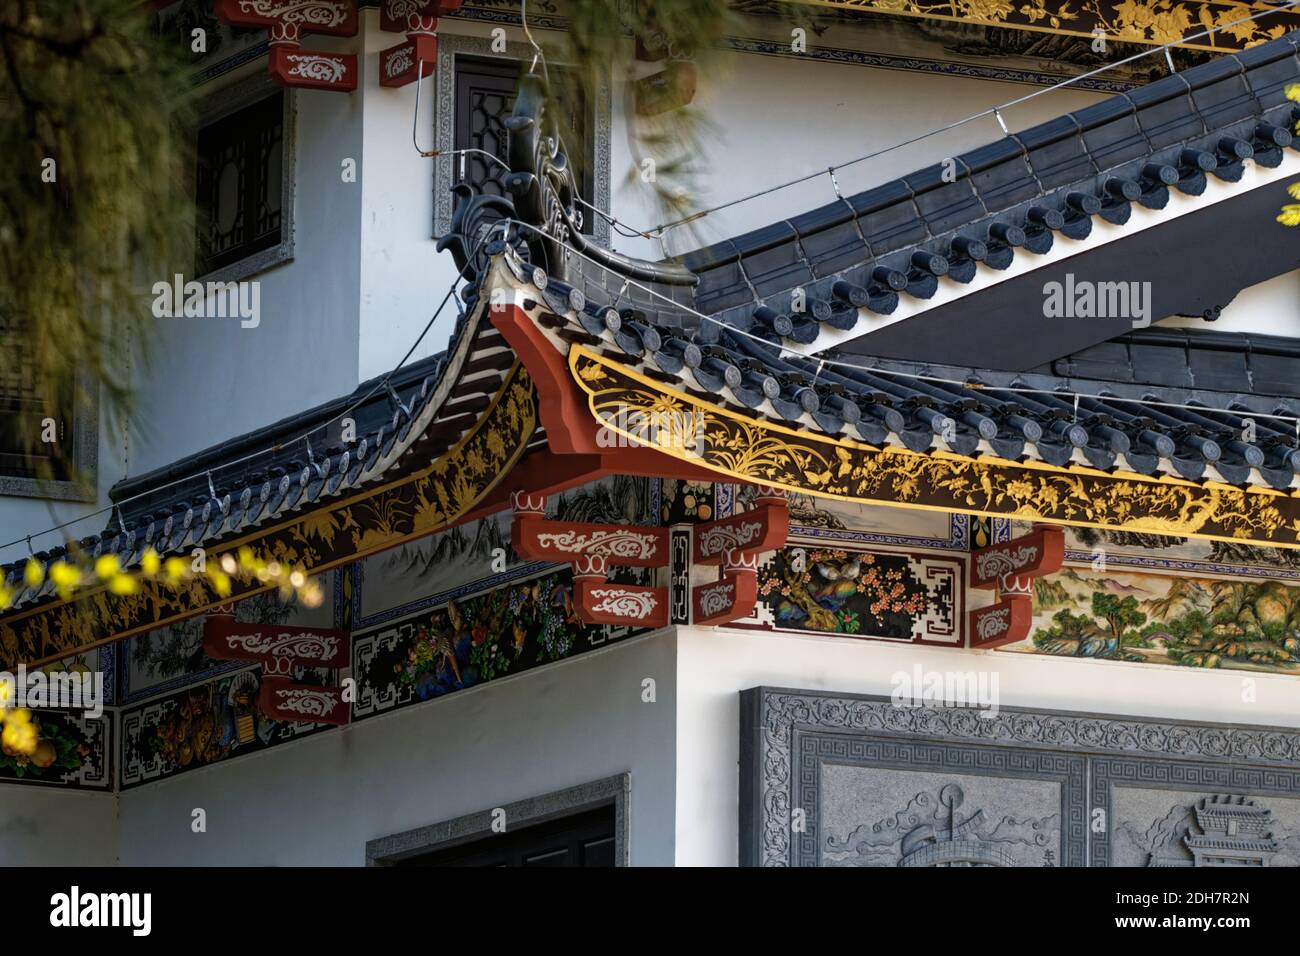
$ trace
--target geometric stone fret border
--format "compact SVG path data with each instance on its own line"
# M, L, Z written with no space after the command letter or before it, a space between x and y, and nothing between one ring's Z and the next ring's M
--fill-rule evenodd
M894 707L888 697L826 693L757 686L740 693L740 767L739 848L741 865L791 866L790 814L794 789L792 780L801 736L851 734L953 742L1127 758L1143 765L1142 777L1180 772L1158 758L1193 759L1206 765L1205 780L1251 781L1251 789L1270 789L1294 794L1300 790L1300 732L1284 728L1116 717L1073 712L1001 708L996 718L981 718L975 708L939 707ZM1090 786L1091 806L1109 806L1109 790L1100 790L1102 770L1098 771ZM1109 857L1109 846L1090 840L1089 860L1095 863ZM1125 776L1118 761L1094 761L1111 779ZM1233 789L1216 783L1214 789Z
M1128 757L1100 757L1092 761L1091 806L1105 808L1107 821L1116 820L1118 810L1111 804L1115 786L1124 786L1180 791L1197 790L1214 793L1248 794L1253 797L1268 794L1294 799L1300 796L1300 771L1264 765L1174 762ZM1091 834L1089 866L1112 866L1111 826L1106 826L1102 832Z
M500 806L512 828L517 829L613 804L615 811L615 866L630 866L630 801L631 773L627 771L602 779ZM445 849L492 835L493 807L437 823L368 841L365 850L365 866L390 866L403 858Z

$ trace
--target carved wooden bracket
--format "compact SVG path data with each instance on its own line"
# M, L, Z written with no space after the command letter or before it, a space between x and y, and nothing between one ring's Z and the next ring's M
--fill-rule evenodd
M1014 587L1012 578L1024 579L1042 576L1058 571L1064 559L1064 533L1062 527L1043 525L1037 527L1029 534L1004 543L993 545L971 552L971 587L985 589Z
M356 88L358 80L357 55L305 50L301 48L302 35L313 33L341 36L356 36L359 20L355 0L216 0L213 11L221 21L234 26L267 28L271 48L268 61L268 72L282 86L349 92Z
M1031 533L1011 541L986 547L972 553L971 587L998 590L999 602L969 613L971 648L989 649L1017 642L1028 636L1031 624L1034 579L1060 570L1064 557L1064 532L1060 526L1037 525Z
M323 628L242 623L233 618L233 607L228 606L204 620L203 647L207 656L221 660L244 660L261 664L262 684L257 703L266 717L281 720L344 724L350 719L350 704L344 700L342 689L293 682L290 675L295 667L347 668L350 663L350 635L348 631Z
M665 567L668 562L668 530L664 528L647 528L625 525L562 522L544 519L545 497L516 493L512 498L514 517L512 527L512 545L519 555L528 559L571 563L583 556L605 557L611 565L649 567Z
M574 605L580 619L589 624L613 624L652 628L666 626L668 619L669 599L668 588L618 584L608 581L608 566L665 567L669 564L668 530L621 525L553 521L544 519L546 498L518 492L513 495L512 545L519 556L533 560L570 563L574 570Z
M753 610L757 596L757 578L758 552L741 552L728 549L722 563L722 574L717 582L696 586L693 590L693 624L705 626L723 624L749 615Z
M991 649L1023 640L1029 633L1032 617L1032 597L1022 594L1017 594L1005 598L997 603L971 612L969 617L970 629L970 647L978 649Z
M257 702L259 709L268 717L280 720L341 725L349 722L350 704L343 699L342 688L324 687L294 682L285 677L271 676L263 679Z
M757 566L760 553L783 547L787 541L789 520L786 492L763 487L758 495L754 510L695 526L693 556L696 564L721 565L719 581L692 588L693 624L706 626L723 624L749 615L753 610L757 597Z
M586 623L625 625L650 628L664 627L668 622L669 600L668 588L620 584L608 582L608 560L600 556L584 556L574 563L574 603L578 616Z
M399 87L415 81L422 75L430 75L437 63L437 18L460 9L464 0L384 0L380 9L380 26L385 32L406 33L406 40L381 52L379 60L379 81L382 86Z
M203 650L209 657L220 660L246 660L261 663L272 673L281 673L280 666L343 668L350 665L350 635L348 631L323 628L286 626L238 622L232 614L213 614L204 621Z
M696 564L715 565L723 563L727 550L758 553L784 547L788 532L788 505L784 494L765 492L758 498L755 509L743 513L697 525L694 531L694 560Z

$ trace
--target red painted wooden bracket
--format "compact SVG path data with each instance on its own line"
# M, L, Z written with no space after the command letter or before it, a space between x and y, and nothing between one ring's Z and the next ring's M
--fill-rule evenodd
M1032 619L1032 598L1025 595L1014 595L990 606L972 611L969 615L970 647L976 649L991 649L1020 641L1028 636Z
M218 19L227 24L246 27L263 27L269 30L272 43L297 43L304 34L326 34L340 36L356 36L359 24L358 9L355 0L215 0L213 10Z
M519 555L528 559L572 563L583 557L602 557L615 566L663 567L668 565L668 529L623 525L565 522L544 520L545 497L517 493L511 497L514 511L512 525L512 545Z
M238 622L232 614L207 616L203 626L203 648L208 657L220 660L247 660L262 663L275 673L283 673L290 667L298 666L309 667L344 668L350 666L350 635L348 631L324 628L274 625Z
M611 583L602 578L574 578L574 603L579 617L586 623L631 626L654 629L666 626L668 622L669 598L666 588Z
M589 624L608 624L655 628L666 626L669 614L668 588L618 584L607 581L608 566L605 558L597 554L581 557L574 565L574 605L580 619Z
M697 525L694 531L694 564L721 565L728 550L756 553L778 549L785 545L789 526L788 505L784 498L767 497L760 499L763 503L750 511Z
M461 8L464 0L383 0L380 6L380 26L383 31L410 34L435 32L438 17L455 12Z
M263 678L257 701L258 708L267 717L278 720L339 725L348 724L350 717L350 704L343 700L343 689L297 683L283 677L272 676Z
M268 68L273 79L281 85L289 87L349 92L356 89L358 82L358 68L356 55L317 52L289 46L273 46L270 51Z
M992 589L1013 578L1029 578L1043 576L1059 570L1064 560L1064 533L1061 527L1041 526L1029 534L1004 543L992 545L971 553L971 587L983 589Z
M358 31L359 20L355 0L216 0L213 11L222 22L242 27L266 27L269 39L268 73L281 86L347 92L357 89L358 65L356 55L303 50L300 44L302 36L315 33L354 37Z
M430 75L437 62L437 36L419 34L410 36L406 41L381 52L379 60L379 83L385 87L400 87L416 81L422 73L426 77Z
M753 611L757 598L757 552L749 554L729 550L724 557L722 574L717 582L695 586L692 590L693 624L704 626L718 625L749 616Z
M527 559L571 563L574 575L574 605L580 619L589 624L613 624L655 628L665 626L668 620L669 597L667 588L617 584L608 581L608 566L663 567L669 563L669 529L643 528L637 526L578 523L544 520L546 496L517 492L512 495L512 545L517 554Z

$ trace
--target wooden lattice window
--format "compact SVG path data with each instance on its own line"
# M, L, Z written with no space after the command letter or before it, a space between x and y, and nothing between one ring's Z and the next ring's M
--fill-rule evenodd
M73 416L63 411L75 405L70 393L59 404L61 408L50 408L37 394L34 369L24 332L18 324L0 311L0 477L12 479L42 479L67 482L71 477ZM52 422L54 443L43 442L42 435L19 434L19 427L49 429Z
M503 122L513 112L522 64L510 59L482 59L458 57L456 61L455 92L455 149L473 148L483 150L508 163L508 133ZM580 95L569 97L577 101L568 105L564 135L581 197L588 203L593 201L592 151L588 110ZM506 168L480 154L471 153L454 159L454 182L468 182L484 194L507 195L503 184ZM591 232L592 216L584 211L584 232ZM572 137L577 141L568 143L567 137Z
M201 127L198 134L196 189L196 275L204 275L281 244L283 224L284 92L278 92Z

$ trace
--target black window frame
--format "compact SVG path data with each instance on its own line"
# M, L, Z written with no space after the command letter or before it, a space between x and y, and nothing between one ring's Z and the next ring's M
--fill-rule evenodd
M285 161L284 108L285 90L276 90L268 95L200 126L196 134L195 181L196 214L195 233L195 275L203 276L234 265L245 259L279 245L283 237L283 195L269 218L274 218L274 226L258 229L259 206L268 202L272 189L280 191L281 183L271 181L279 177ZM215 193L219 190L214 155L233 148L240 156L239 218L243 222L233 228L244 230L242 238L224 251L209 254L204 251L205 237L212 218ZM279 153L279 164L272 166L267 136L274 136L274 147Z

